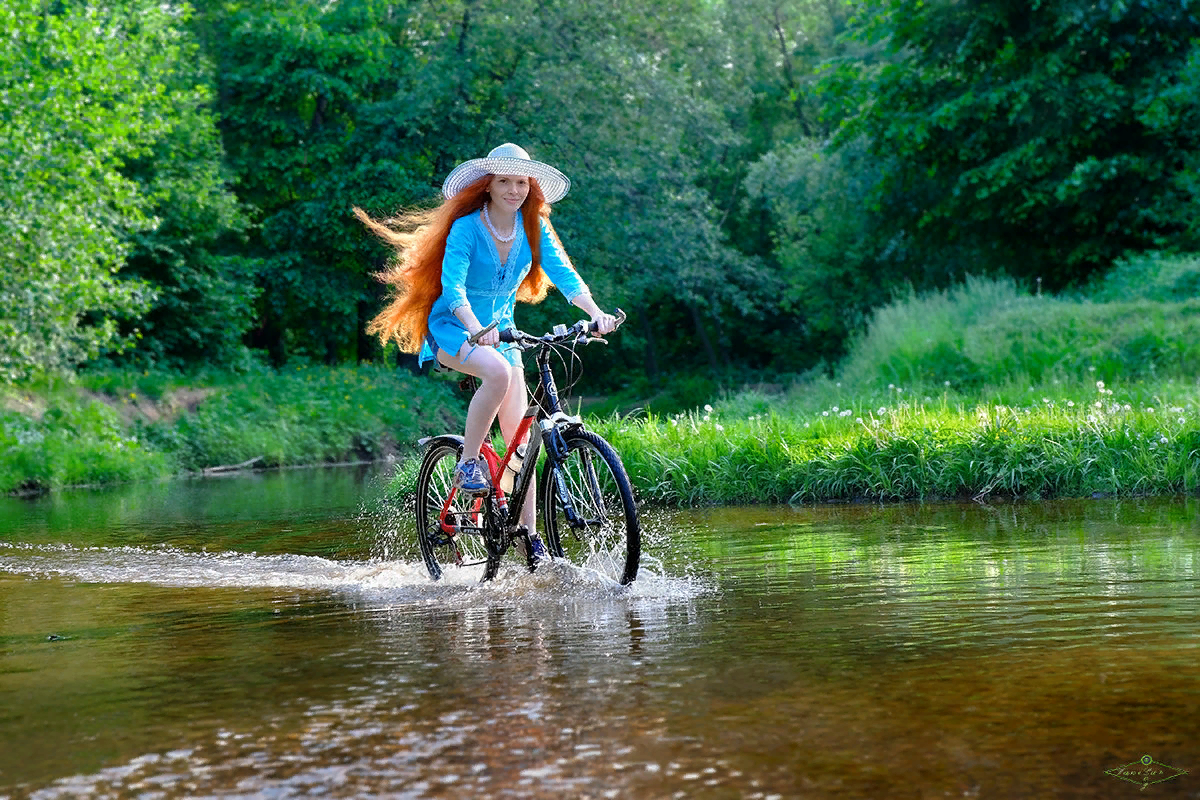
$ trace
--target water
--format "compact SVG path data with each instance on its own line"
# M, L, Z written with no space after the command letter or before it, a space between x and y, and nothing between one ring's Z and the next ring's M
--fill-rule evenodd
M647 563L634 586L622 588L561 566L529 575L513 566L492 585L434 585L423 571L403 515L386 503L376 472L343 470L293 472L70 493L34 500L0 499L0 798L135 797L665 798L1200 797L1200 627L1200 504L1194 499L1066 502L1021 506L873 506L729 509L651 515ZM1127 764L1126 781L1109 774Z

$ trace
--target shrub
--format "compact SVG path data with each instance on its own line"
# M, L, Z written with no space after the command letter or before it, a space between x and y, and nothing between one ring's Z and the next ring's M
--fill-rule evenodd
M1119 261L1109 273L1088 288L1086 295L1096 302L1126 302L1139 299L1163 302L1180 302L1200 297L1200 254L1185 254L1181 255L1152 252L1141 254L1131 255Z

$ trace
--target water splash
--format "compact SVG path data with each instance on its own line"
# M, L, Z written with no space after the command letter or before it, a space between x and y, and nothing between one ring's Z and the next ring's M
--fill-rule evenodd
M286 589L354 595L356 600L372 603L439 600L465 606L521 602L554 603L583 598L688 599L711 589L702 579L669 577L649 558L637 582L625 588L597 573L556 561L531 574L516 564L504 566L496 580L482 585L472 573L434 583L420 561L333 560L322 557L290 554L265 555L232 552L210 553L185 551L171 546L141 547L78 547L62 544L0 543L0 571L40 578L62 578L91 583L137 583L176 587Z

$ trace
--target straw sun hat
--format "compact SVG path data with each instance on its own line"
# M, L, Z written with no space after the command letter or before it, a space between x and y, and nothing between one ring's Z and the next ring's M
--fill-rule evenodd
M516 144L506 143L495 148L485 157L466 161L455 168L444 181L442 192L447 200L475 181L487 174L524 175L534 177L542 189L547 203L554 203L563 198L570 190L570 181L562 172L544 163L532 160L527 152Z

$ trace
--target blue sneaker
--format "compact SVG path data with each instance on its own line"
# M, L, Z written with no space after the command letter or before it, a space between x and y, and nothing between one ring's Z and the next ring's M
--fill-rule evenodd
M467 459L458 463L455 471L454 482L455 487L467 493L474 494L486 494L491 488L491 484L484 469L478 459Z
M548 552L539 536L535 534L529 537L530 544L532 552L532 559L536 562L544 561L549 559Z

